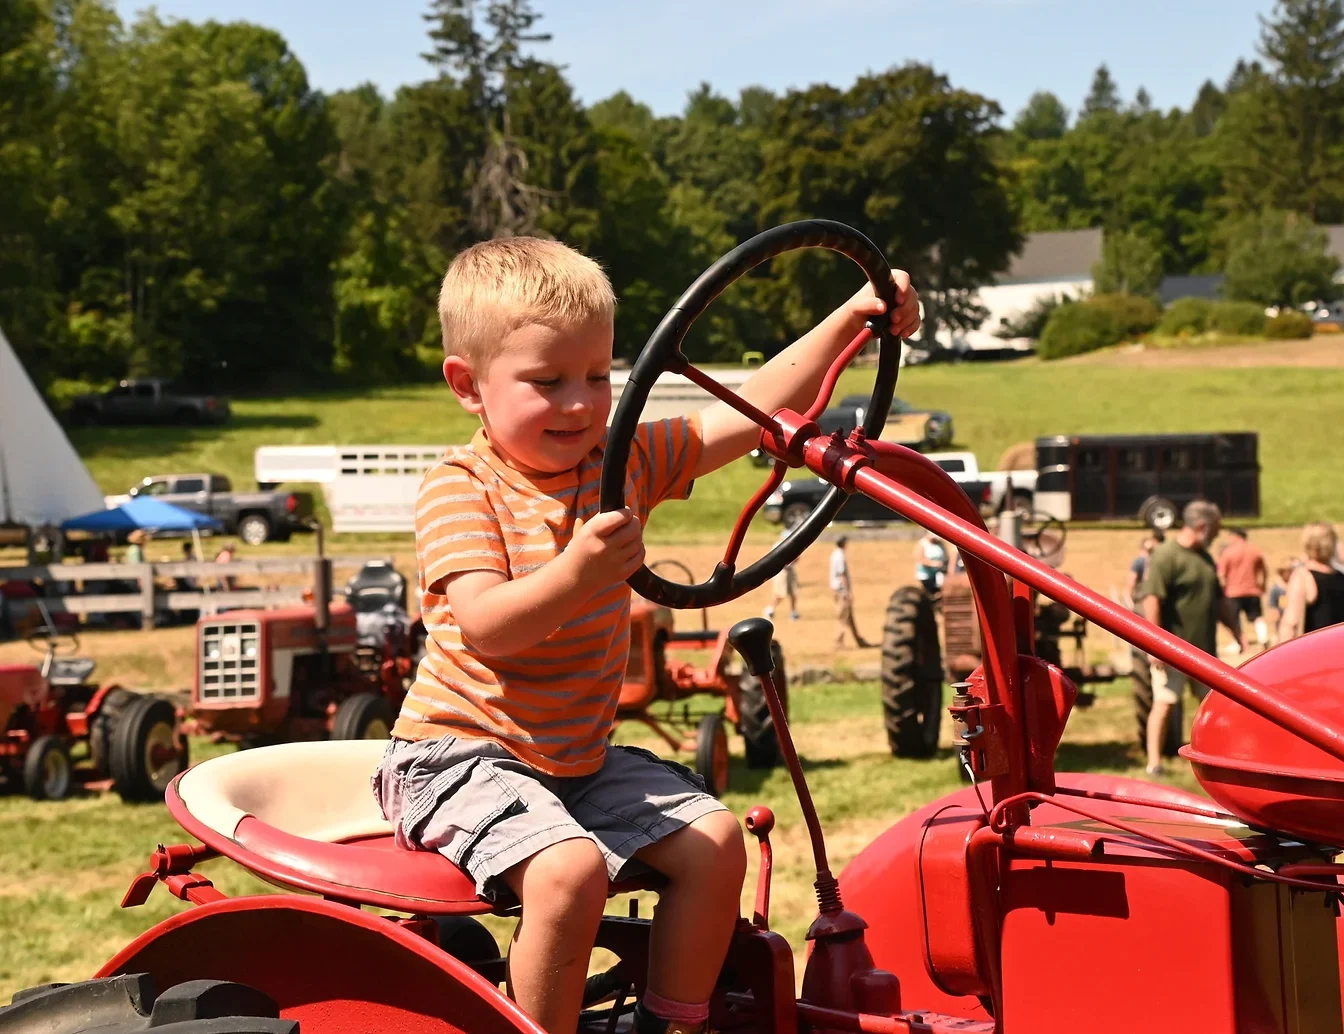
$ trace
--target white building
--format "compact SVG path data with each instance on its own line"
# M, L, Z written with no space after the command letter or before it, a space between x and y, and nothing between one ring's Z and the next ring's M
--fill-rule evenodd
M999 328L1027 311L1040 298L1066 296L1075 299L1092 290L1092 266L1101 259L1103 233L1100 227L1080 230L1040 232L1026 235L1023 249L1013 260L1008 270L999 276L994 284L980 289L975 296L976 301L990 312L978 329L960 332L941 326L936 335L943 346L970 351L1030 350L1033 343L1026 339L1003 340L995 335Z

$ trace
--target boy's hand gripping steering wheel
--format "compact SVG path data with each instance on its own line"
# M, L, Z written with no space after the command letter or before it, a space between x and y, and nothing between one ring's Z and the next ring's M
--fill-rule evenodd
M769 580L811 545L837 513L848 495L844 488L833 486L817 507L759 560L739 572L735 565L747 526L769 494L779 486L790 464L801 465L804 444L821 433L815 421L829 401L839 375L875 334L879 342L878 373L862 427L853 434L873 438L881 433L892 401L899 369L901 341L890 332L889 320L898 305L890 268L880 250L862 233L844 224L827 220L806 220L781 225L753 237L719 259L692 284L660 322L635 363L609 428L601 479L600 508L605 511L623 508L630 447L644 406L660 373L680 373L762 427L761 447L776 459L772 475L741 512L724 556L708 580L692 586L668 581L643 566L627 580L633 589L652 602L675 608L708 607L732 600ZM869 321L865 329L832 364L811 407L801 418L785 409L772 416L761 411L689 363L680 347L692 324L721 293L752 268L785 252L816 247L838 252L858 264L886 305L886 313Z

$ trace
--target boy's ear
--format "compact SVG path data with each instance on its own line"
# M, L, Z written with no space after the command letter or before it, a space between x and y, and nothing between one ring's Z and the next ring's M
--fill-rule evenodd
M483 410L479 381L467 360L460 356L453 355L445 358L442 369L445 381L456 396L461 406L469 413L479 415Z

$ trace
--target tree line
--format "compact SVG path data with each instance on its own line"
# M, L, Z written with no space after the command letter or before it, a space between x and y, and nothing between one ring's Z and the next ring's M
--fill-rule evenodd
M1139 293L1158 275L1235 269L1239 244L1271 238L1287 254L1324 252L1315 225L1344 220L1344 0L1280 0L1263 24L1255 60L1240 62L1223 85L1207 82L1187 110L1156 111L1142 88L1127 102L1103 65L1076 117L1053 94L1039 93L1011 120L992 99L958 87L930 66L912 62L841 85L775 92L752 86L729 98L702 84L678 115L662 118L624 92L585 107L558 66L543 59L548 38L529 0L432 0L425 14L426 54L435 74L386 97L371 85L327 95L314 89L281 35L253 24L165 21L150 12L125 25L108 0L9 0L0 6L0 323L35 380L52 390L134 374L166 374L203 387L240 392L402 381L431 375L441 358L435 303L438 281L456 251L497 234L540 233L563 239L603 262L618 293L617 350L633 356L668 305L719 254L765 227L798 217L833 217L864 229L895 263L910 269L926 302L926 333L979 323L972 292L1006 270L1028 231L1103 226L1110 272ZM817 320L854 281L845 260L812 253L784 258L746 278L711 310L686 346L696 359L734 360L747 350L774 351ZM1268 294L1320 294L1294 267Z

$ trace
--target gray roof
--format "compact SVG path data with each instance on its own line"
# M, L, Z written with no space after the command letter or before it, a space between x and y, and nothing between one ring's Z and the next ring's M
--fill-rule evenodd
M1010 284L1085 279L1091 278L1092 265L1101 259L1103 231L1099 228L1076 230L1027 233L1022 251L1014 258L1008 270L997 279L998 284Z

